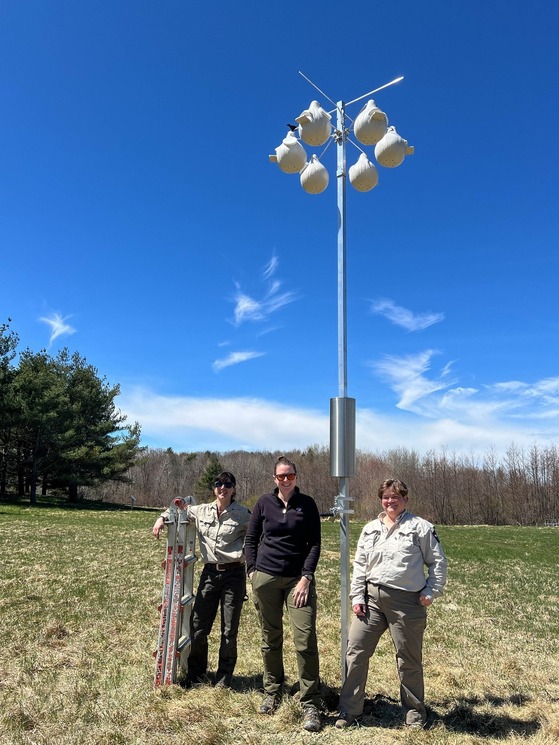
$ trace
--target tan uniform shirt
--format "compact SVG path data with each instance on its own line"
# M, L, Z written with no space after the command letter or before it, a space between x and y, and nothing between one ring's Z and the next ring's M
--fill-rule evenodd
M230 505L224 510L218 519L216 502L187 506L187 516L195 522L199 543L201 558L203 563L224 563L245 561L244 552L244 540L250 516L249 510L233 500ZM170 513L167 509L161 516L167 520Z
M447 569L446 558L433 525L427 521L404 510L395 524L389 529L382 521L383 513L376 519L365 525L360 536L354 561L350 597L353 605L365 603L368 582L379 585L412 592L421 592L432 597L440 596L446 581ZM429 572L425 576L425 566Z

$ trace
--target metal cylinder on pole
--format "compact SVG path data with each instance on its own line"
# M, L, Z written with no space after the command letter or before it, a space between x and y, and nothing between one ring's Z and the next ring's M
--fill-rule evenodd
M339 478L347 478L355 476L355 438L356 402L355 398L341 397L330 399L330 475Z

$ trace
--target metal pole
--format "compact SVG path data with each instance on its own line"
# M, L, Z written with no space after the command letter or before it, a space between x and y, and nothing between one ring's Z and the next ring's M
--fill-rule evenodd
M337 105L337 130L336 134L337 148L337 189L338 231L337 241L338 253L338 389L338 396L343 398L347 397L347 322L346 318L347 306L346 277L346 140L347 136L345 130L345 104L341 100Z
M344 399L347 397L347 299L346 266L346 142L347 138L345 116L345 104L340 100L337 104L337 163L338 255L338 396ZM346 675L346 655L348 635L350 566L349 562L350 546L350 535L349 518L347 511L349 504L349 478L346 470L348 461L347 454L346 425L338 419L338 438L344 466L339 479L340 535L341 612L341 679L343 685Z

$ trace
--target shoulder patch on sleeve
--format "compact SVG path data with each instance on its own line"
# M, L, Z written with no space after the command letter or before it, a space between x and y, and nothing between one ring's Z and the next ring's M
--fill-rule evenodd
M440 540L438 536L435 528L433 526L432 531L433 537L435 538L438 543L440 543Z

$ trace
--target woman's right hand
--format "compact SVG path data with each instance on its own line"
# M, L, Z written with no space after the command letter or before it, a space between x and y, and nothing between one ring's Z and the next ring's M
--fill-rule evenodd
M163 517L159 517L155 522L153 526L152 531L153 534L156 539L159 539L160 534L163 530L165 525Z
M357 605L353 605L353 610L354 614L358 617L364 617L366 612L366 608L365 604L355 604Z

